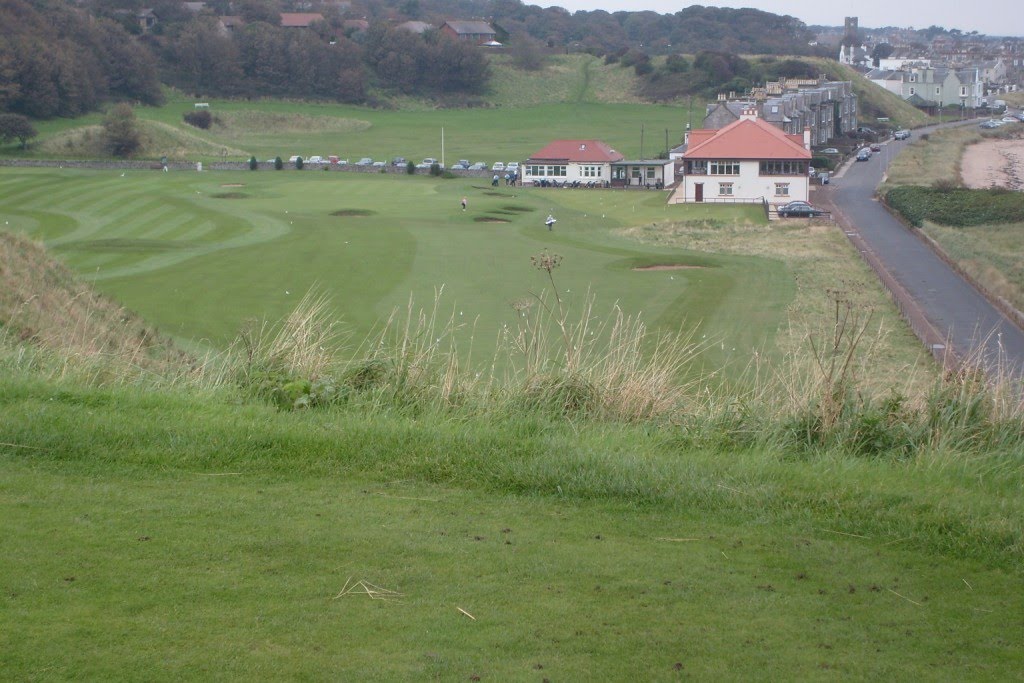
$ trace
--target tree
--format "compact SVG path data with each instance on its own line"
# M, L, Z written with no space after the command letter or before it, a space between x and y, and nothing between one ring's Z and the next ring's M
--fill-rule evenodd
M27 117L16 114L0 114L0 142L7 143L17 139L21 144L22 149L26 149L28 140L38 135L38 133Z
M141 134L137 125L137 120L131 106L125 103L121 103L111 108L104 119L103 128L103 136L105 145L109 153L118 157L127 157L139 149L142 143Z
M249 163L249 169L253 171L258 170L258 161L255 156L251 156Z
M545 67L548 59L540 42L523 33L517 35L512 45L512 64L520 69L530 71L538 71Z
M283 169L283 161L280 156L276 156L274 160L274 168L279 171Z

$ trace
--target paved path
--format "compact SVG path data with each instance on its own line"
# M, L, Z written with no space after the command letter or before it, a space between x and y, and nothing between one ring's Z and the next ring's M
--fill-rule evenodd
M874 196L889 162L907 142L889 141L869 162L851 162L822 195L828 195L854 244L859 248L872 250L896 281L915 299L928 322L960 357L978 357L990 371L1001 360L1018 376L1024 376L1024 333L907 228L892 216Z

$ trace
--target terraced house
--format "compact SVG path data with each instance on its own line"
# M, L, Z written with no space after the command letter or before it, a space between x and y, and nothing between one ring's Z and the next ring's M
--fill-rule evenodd
M805 130L810 130L811 145L827 145L829 141L858 128L858 102L850 81L830 81L820 78L812 80L780 80L752 90L747 97L736 101L721 95L718 101L709 105L702 125L703 129L720 129L740 119L743 112L752 107L756 109L760 119L775 126L788 135L802 135Z
M916 66L894 71L878 69L867 72L866 78L922 109L930 109L955 105L968 109L972 109L981 106L984 93L984 84L978 68L957 68L933 66Z

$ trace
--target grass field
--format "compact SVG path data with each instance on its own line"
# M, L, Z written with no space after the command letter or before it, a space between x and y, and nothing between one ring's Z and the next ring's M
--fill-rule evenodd
M0 513L5 521L4 552L0 554L0 668L8 679L105 678L163 680L288 676L356 680L529 680L832 679L1012 680L1021 670L1020 512L1020 455L990 451L967 458L927 452L905 460L687 449L674 429L558 423L512 416L506 421L460 421L336 410L281 413L265 406L236 404L230 396L131 390L99 390L11 375L0 377ZM359 580L398 594L376 601L364 589L337 597Z
M222 349L250 319L282 319L311 287L327 293L344 324L357 341L411 295L418 305L430 306L443 288L443 305L475 332L477 353L489 354L500 327L514 321L513 303L551 286L530 264L530 257L546 249L565 257L555 277L570 305L580 305L588 290L596 297L601 316L616 304L663 330L677 330L682 324L729 343L712 354L717 363L771 344L795 289L785 265L773 259L709 254L641 244L614 235L620 228L700 218L709 209L665 204L663 193L515 189L467 180L315 172L175 173L52 170L1 172L0 200L10 228L38 237L75 270L165 332L187 340L205 340ZM756 207L714 208L718 220L745 224L765 221ZM699 266L677 271L638 272L635 267L660 264ZM542 219L551 211L559 218L555 232L545 231ZM461 212L460 197L468 198L469 211Z

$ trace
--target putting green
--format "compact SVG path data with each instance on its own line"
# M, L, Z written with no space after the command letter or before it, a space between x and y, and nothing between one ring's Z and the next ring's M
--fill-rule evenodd
M182 339L223 348L250 318L281 319L311 287L328 293L341 320L357 341L411 295L417 304L428 308L442 289L444 306L473 333L476 357L489 354L501 326L516 321L511 303L550 287L545 274L532 268L529 257L546 249L564 256L555 278L568 304L579 307L589 290L596 298L598 315L616 305L662 329L697 328L696 337L716 340L710 363L748 356L751 349L769 345L795 289L786 267L770 259L715 255L637 245L612 234L619 227L691 219L694 207L666 205L664 193L491 187L486 181L346 173L302 172L171 173L14 169L0 171L0 216L9 228L37 236L78 272L162 329ZM750 207L700 207L728 220L763 220ZM649 265L688 265L700 268L636 270ZM551 232L542 223L549 212L559 219Z

